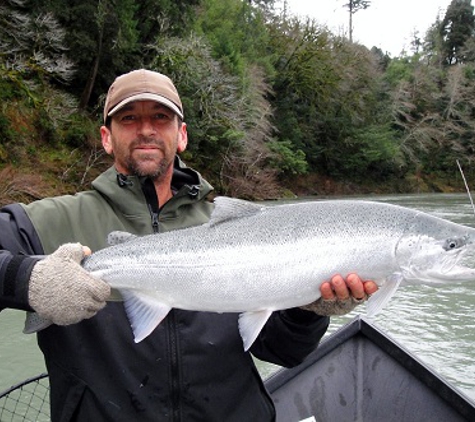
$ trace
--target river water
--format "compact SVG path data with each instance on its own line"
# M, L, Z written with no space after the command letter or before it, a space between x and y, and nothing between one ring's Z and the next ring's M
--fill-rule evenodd
M374 318L374 322L398 342L415 355L425 364L437 372L451 384L475 402L475 282L471 283L433 287L425 285L401 287L383 311ZM24 316L20 311L7 310L0 313L0 323L2 338L0 345L0 392L21 381L45 370L41 354L37 348L35 336L21 334ZM475 216L467 195L457 194L430 194L424 195L373 196L367 199L393 203L424 211L455 222L475 227ZM364 313L364 308L356 310L344 317L332 318L329 333L333 332L343 324L350 321L358 313ZM264 377L276 370L275 366L259 363L260 370Z

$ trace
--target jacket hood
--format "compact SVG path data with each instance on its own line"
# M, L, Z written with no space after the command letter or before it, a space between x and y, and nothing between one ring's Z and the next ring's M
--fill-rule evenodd
M178 192L184 187L190 187L190 195L191 191L196 192L197 198L200 199L206 196L213 191L213 187L202 177L200 173L186 166L180 158L176 156L174 164L174 168L172 180L172 189Z
M172 181L172 188L175 193L183 189L187 190L189 194L200 199L206 196L214 190L213 186L203 178L199 172L189 167L177 156L175 158ZM141 186L147 178L122 174L120 174L113 166L96 178L92 183L93 188L103 194L107 194L110 189L115 190L116 185L121 188L128 187ZM115 179L115 183L111 186L111 179Z
M149 210L144 199L144 195L142 187L147 178L121 174L112 166L107 170L96 178L92 183L92 187L101 194L104 198L111 198L111 202L115 202L112 198L122 197L120 204L115 203L115 207L118 207L122 214L132 217L139 217L145 215L149 215ZM203 199L213 191L213 187L196 171L186 166L177 155L174 164L174 168L172 182L172 188L175 194L175 199L180 199L181 204Z

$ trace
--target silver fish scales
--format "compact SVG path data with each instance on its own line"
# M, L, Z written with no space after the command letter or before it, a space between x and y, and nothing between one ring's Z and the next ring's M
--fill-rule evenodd
M375 314L385 305L401 283L449 283L459 281L475 280L475 269L467 263L459 264L468 251L474 249L475 229L447 221L416 210L378 202L346 200L319 201L269 206L219 196L215 201L216 206L209 223L195 227L141 237L115 232L110 235L111 246L94 253L84 261L84 268L109 283L122 297L137 342L148 336L173 308L199 311L240 312L240 331L247 351L273 311L305 305L320 298L320 285L337 273L357 272L362 278L375 280L381 288L368 302L368 313Z

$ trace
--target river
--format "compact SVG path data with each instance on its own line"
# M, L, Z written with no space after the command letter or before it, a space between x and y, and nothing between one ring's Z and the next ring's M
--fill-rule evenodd
M393 338L471 399L475 400L475 282L433 287L425 285L401 287L383 311L375 317L374 322ZM41 354L36 344L35 336L21 334L24 316L20 311L7 310L0 313L0 322L2 337L0 345L0 391L45 370ZM368 199L393 203L421 210L455 222L475 227L475 216L467 195L457 194L430 194L422 195L373 196ZM329 334L339 327L352 319L358 313L364 313L364 307L344 317L332 318ZM260 370L264 377L276 370L275 366L259 363Z

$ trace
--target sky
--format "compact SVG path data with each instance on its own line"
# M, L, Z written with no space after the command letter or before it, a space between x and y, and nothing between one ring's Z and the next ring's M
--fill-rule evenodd
M375 46L388 53L393 57L399 56L403 49L410 52L410 43L413 38L414 31L417 30L419 37L423 39L427 30L436 20L439 13L442 19L451 0L372 0L368 9L359 11L353 15L353 40L370 48ZM342 6L348 4L348 0L287 0L288 13L300 16L308 16L316 19L319 23L324 24L334 33L349 36L349 20L348 9ZM473 5L475 0L471 0Z

